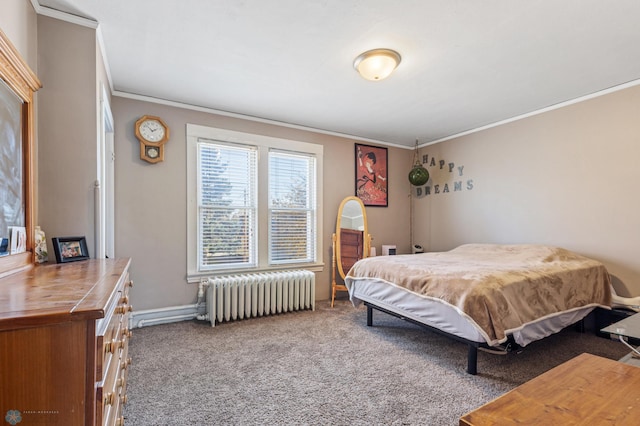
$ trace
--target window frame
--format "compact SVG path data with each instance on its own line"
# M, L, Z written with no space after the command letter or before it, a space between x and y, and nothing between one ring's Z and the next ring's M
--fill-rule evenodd
M324 265L323 258L323 216L321 207L323 174L323 145L316 144L205 126L187 123L186 127L187 169L187 282L197 284L203 277L240 272L256 272L300 268L316 271L322 271ZM199 270L198 257L198 249L200 241L198 218L198 139L204 139L233 144L250 145L258 148L258 162L257 173L258 177L257 192L258 211L257 216L257 264L252 267L232 267L203 271ZM306 263L290 263L269 265L269 174L268 165L270 149L294 152L315 156L316 176L315 261Z

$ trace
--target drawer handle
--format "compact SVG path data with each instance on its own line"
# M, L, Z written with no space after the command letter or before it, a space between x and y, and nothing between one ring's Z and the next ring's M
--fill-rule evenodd
M120 388L126 385L126 379L123 377L121 377L116 380L116 387Z
M123 416L116 418L115 426L124 426L125 422L125 420Z
M124 296L120 299L120 303L125 305L129 303L129 297L125 295L126 296Z
M120 396L120 400L122 404L126 404L128 400L128 398L126 394Z
M107 405L112 405L114 401L114 394L111 392L110 392L105 396L104 400L104 404Z
M125 328L123 332L124 336L129 337L127 338L131 338L133 336L133 332L127 328Z
M129 357L125 359L122 359L121 363L121 367L123 370L128 368L132 363L132 359L133 358Z
M112 339L111 341L105 344L105 352L110 353L115 353L116 350L120 347L121 343L121 342L115 339Z
M130 305L119 305L121 306L117 306L114 311L116 315L117 314L126 314L127 312L131 312L133 311L133 307Z
M132 358L130 357L121 362L121 368L122 370L126 370L132 363Z

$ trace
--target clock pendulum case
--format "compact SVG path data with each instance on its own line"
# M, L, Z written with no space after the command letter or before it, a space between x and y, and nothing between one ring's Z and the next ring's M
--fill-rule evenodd
M150 163L157 163L164 160L164 144L168 141L170 130L164 121L158 117L145 115L136 121L135 126L135 134L139 141L140 145L140 158Z

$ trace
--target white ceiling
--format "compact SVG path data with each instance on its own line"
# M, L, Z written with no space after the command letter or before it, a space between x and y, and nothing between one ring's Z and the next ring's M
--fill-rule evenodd
M49 8L98 21L115 91L173 101L251 117L353 136L368 141L413 147L417 138L421 145L527 114L622 85L629 86L640 78L640 1L634 0L177 0L39 0L40 11L51 12ZM384 81L372 82L362 79L353 68L353 61L358 54L373 48L392 48L400 53L403 60L393 75Z

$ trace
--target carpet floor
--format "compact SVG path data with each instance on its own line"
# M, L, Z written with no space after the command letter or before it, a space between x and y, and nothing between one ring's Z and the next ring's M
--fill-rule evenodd
M374 327L366 327L366 309L354 307L342 299L332 309L327 302L318 303L315 311L302 311L220 324L212 328L208 322L190 321L145 327L135 331L128 350L134 362L130 368L127 388L128 400L123 411L128 425L457 425L459 417L557 365L585 352L617 360L628 352L622 344L571 328L527 346L521 353L504 356L478 352L478 376L466 374L467 346L385 314L374 312Z

